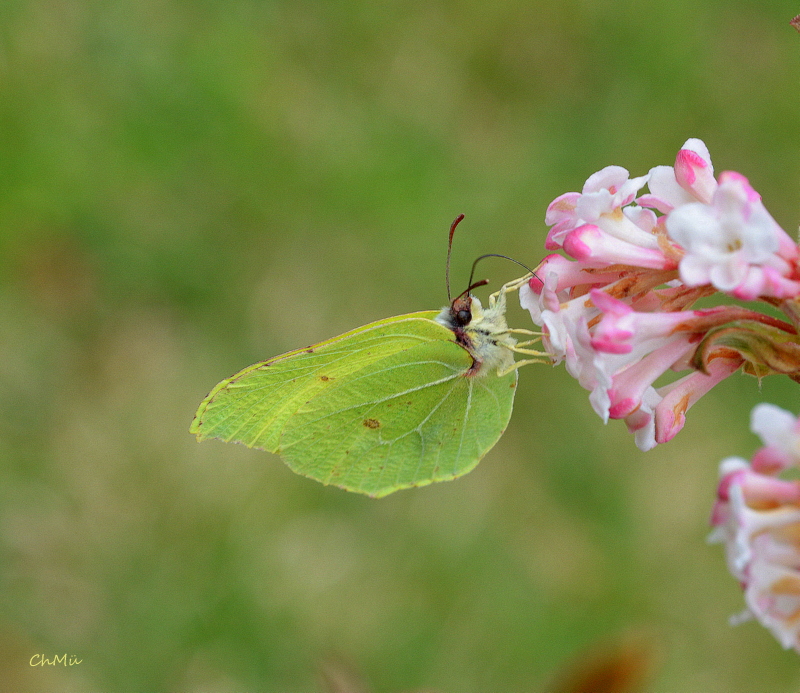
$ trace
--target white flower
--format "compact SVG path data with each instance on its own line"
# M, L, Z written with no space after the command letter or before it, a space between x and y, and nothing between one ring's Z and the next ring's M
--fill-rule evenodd
M685 204L675 209L666 217L666 228L671 238L683 247L686 253L679 265L682 280L689 286L711 285L722 292L735 293L740 286L748 295L741 298L756 298L761 289L775 282L774 274L764 270L771 267L781 277L793 271L791 265L778 255L783 232L761 203L760 198L741 174L724 172L709 204L694 202Z

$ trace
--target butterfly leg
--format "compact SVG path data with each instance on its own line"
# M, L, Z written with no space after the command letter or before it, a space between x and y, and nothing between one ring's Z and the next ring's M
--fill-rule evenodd
M513 347L507 347L516 353L533 356L550 358L548 353L539 351L531 349L522 348L518 345L514 345Z
M532 275L528 274L505 284L496 292L490 295L489 300L489 306L490 308L496 305L498 301L504 301L507 293L517 290L529 280Z
M551 359L549 358L529 359L525 359L517 361L505 368L497 371L498 377L502 377L510 372L518 369L523 366L531 364L552 363Z
M532 339L515 343L517 347L524 347L539 343L544 335L544 333L524 329L508 328L507 333L520 334L535 337Z

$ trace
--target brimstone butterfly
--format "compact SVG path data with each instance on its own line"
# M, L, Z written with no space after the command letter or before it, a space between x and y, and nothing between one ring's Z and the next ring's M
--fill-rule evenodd
M526 330L510 330L505 320L506 293L527 281L527 277L511 282L491 296L486 310L470 291L486 282L478 282L440 311L415 312L371 323L323 342L252 365L218 384L202 402L189 429L200 440L215 438L277 453L293 471L325 483L378 498L400 489L453 479L472 470L503 434L511 414L519 365L540 359L515 362L513 352L542 357L540 353L522 348L531 342L517 344L511 333L534 334ZM451 238L461 214L451 226Z

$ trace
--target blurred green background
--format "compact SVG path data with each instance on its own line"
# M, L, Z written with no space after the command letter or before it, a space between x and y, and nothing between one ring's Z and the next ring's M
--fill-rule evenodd
M544 691L555 673L586 648L628 637L646 644L655 661L647 692L789 692L800 687L799 660L754 623L730 628L726 619L744 607L739 587L725 568L722 548L705 544L719 459L752 453L758 442L747 430L749 409L762 399L798 411L796 384L734 376L697 404L677 440L644 455L619 421L604 426L564 368L524 368L513 421L500 443L468 477L374 501L295 477L272 455L218 442L198 443L186 432L198 403L216 382L248 364L379 318L443 305L447 229L458 212L467 214L453 246L453 283L463 288L474 256L502 252L533 266L543 255L545 205L607 164L620 164L638 176L657 164L669 164L690 135L706 140L718 172L730 168L746 174L780 224L794 234L800 214L800 37L787 23L800 9L796 2L752 0L426 2L191 0L3 0L0 12L0 690L4 693L316 692L320 661L355 670L370 690L388 693L421 688L448 693ZM481 269L495 287L520 273L513 265L488 260ZM76 667L30 667L35 653L75 655ZM518 306L509 312L513 326L531 327Z

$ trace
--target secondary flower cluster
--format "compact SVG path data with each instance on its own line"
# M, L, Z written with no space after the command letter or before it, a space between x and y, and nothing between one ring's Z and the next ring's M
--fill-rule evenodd
M564 193L549 205L545 221L551 227L545 247L565 253L546 256L529 283L520 288L520 301L543 331L543 346L554 363L565 361L567 370L589 392L592 406L603 419L623 419L643 451L673 438L683 427L687 410L716 384L743 366L749 374L784 373L800 381L800 275L798 246L772 218L744 176L728 171L715 178L708 150L701 140L689 139L676 156L675 166L657 166L644 176L631 178L626 169L612 165L589 177L581 192ZM786 321L734 304L692 311L695 301L719 292L746 301L760 300L784 310ZM689 371L683 377L659 386L655 382L669 371ZM638 195L646 184L650 192Z
M712 515L712 524L715 528L710 541L724 542L730 572L742 583L747 609L736 621L754 617L772 632L786 649L793 648L800 653L800 481L783 479L778 476L783 470L800 467L800 420L788 412L768 404L760 404L752 412L751 429L761 437L765 445L756 452L751 462L735 457L726 459L721 463L718 496Z

